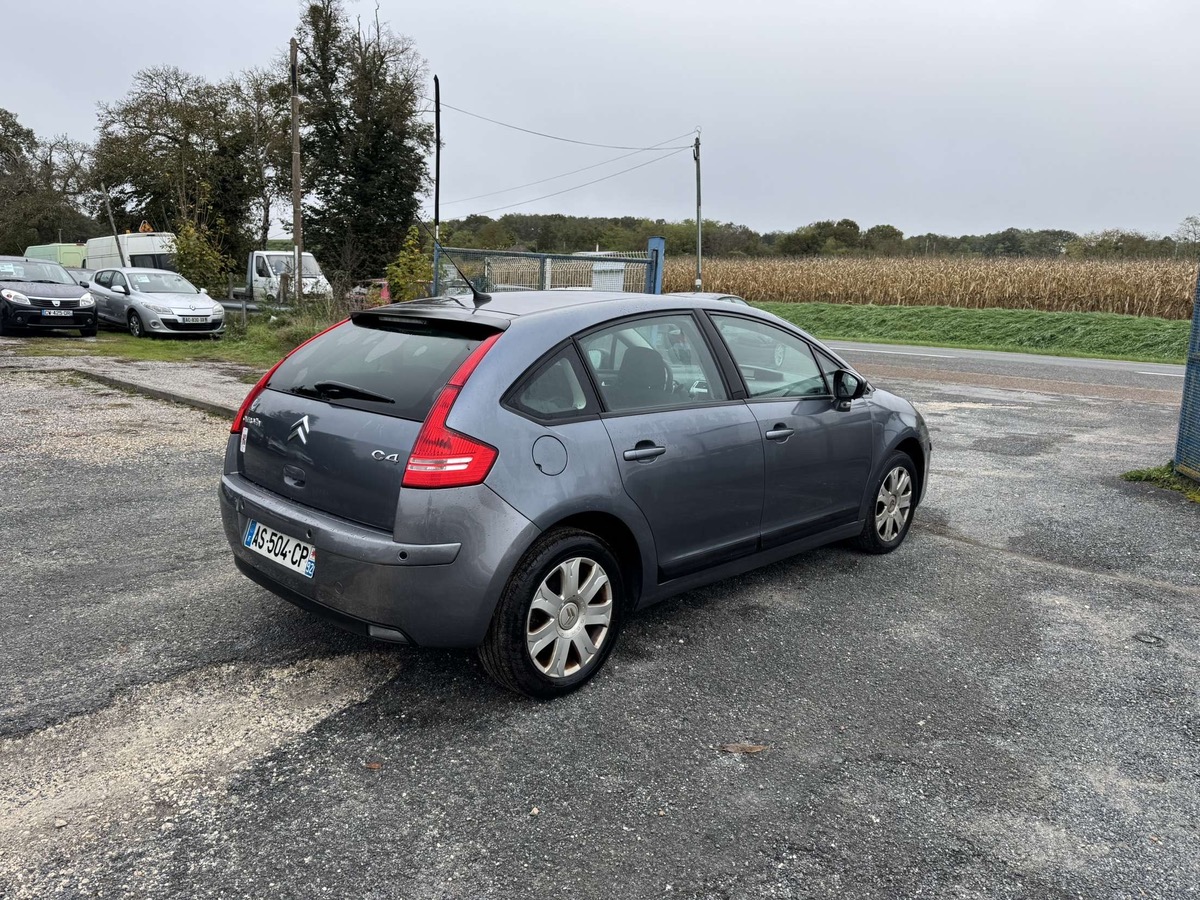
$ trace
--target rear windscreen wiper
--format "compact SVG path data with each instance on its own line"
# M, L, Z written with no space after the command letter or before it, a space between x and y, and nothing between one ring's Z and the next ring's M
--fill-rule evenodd
M391 404L395 403L394 399L378 393L352 385L332 380L317 381L312 387L304 386L298 386L291 389L292 393L328 400L337 399L356 399Z

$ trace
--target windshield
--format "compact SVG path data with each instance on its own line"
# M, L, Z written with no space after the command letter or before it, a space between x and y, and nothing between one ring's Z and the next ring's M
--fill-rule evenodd
M199 290L179 274L165 272L134 272L128 274L135 290L146 293L198 294Z
M62 266L52 262L14 261L0 260L0 281L19 282L44 282L48 283L73 285L77 283Z
M292 272L293 264L292 254L280 254L268 255L267 259L274 275L280 275ZM311 254L305 253L302 257L302 276L307 277L314 277L322 275L321 270L315 259Z

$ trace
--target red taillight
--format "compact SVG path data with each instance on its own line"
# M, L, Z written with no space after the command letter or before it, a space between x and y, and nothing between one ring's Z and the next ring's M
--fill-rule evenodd
M254 401L265 389L271 378L279 367L292 355L311 342L348 321L350 319L345 319L327 328L303 342L287 354L268 370L260 380L255 384L242 403L231 426L231 434L238 434L242 431L243 420L245 415Z
M495 334L483 341L457 370L439 394L423 425L409 457L402 483L402 487L436 488L478 485L486 478L498 455L494 447L461 434L446 427L446 420L463 386L484 356L501 335Z

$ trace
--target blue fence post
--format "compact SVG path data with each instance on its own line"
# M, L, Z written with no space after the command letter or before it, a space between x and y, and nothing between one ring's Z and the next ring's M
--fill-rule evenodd
M663 269L665 254L665 238L658 236L653 236L648 239L647 246L647 253L648 261L646 279L646 292L653 294L662 294Z
M435 297L440 295L440 273L441 269L440 262L440 244L435 240L433 247L433 274L431 295Z
M1194 308L1192 328L1187 354L1184 385L1174 465L1176 471L1200 482L1200 276L1199 274L1194 299Z

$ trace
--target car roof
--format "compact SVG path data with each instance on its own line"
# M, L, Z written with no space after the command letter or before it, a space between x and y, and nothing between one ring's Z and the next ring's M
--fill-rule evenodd
M739 299L743 299L740 295L724 292L687 292L680 291L676 292L670 292L665 296L673 296L686 297L701 300L719 300L723 298L732 297Z
M132 273L154 273L178 275L178 273L167 269L144 267L104 267L105 268L93 271L115 271L127 274Z
M37 263L48 263L56 265L62 265L55 260L43 259L13 255L0 255L0 261L24 262Z
M665 298L677 298L698 303L711 302L719 308L728 308L728 304L721 302L722 298L737 296L721 293L674 292L665 294L558 289L544 290L499 291L487 295L489 299L479 305L478 312L502 315L509 318L527 317L565 310L592 307L597 304L636 303L645 304L648 310L663 303ZM459 295L428 298L394 304L384 308L416 312L420 310L443 313L459 309L472 309L471 295L464 293Z

